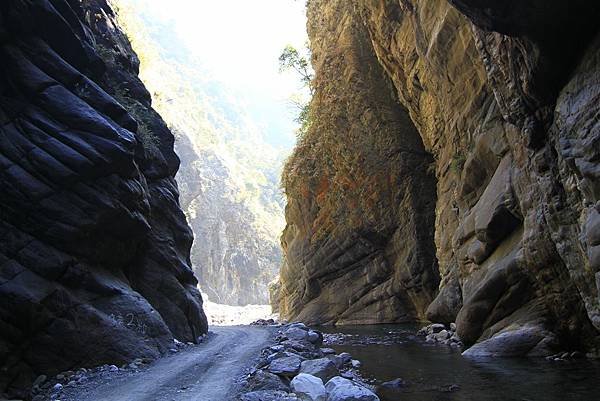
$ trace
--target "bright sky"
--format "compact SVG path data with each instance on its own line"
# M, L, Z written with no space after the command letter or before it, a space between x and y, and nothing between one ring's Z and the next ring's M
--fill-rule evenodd
M242 97L241 102L246 105L251 117L258 126L263 126L269 143L289 148L294 144L294 112L287 101L291 95L299 91L300 84L297 76L292 73L280 74L278 70L278 57L285 46L289 44L302 49L307 39L304 0L145 0L144 4L156 18L174 21L177 32L187 48L207 66L216 80L223 82Z

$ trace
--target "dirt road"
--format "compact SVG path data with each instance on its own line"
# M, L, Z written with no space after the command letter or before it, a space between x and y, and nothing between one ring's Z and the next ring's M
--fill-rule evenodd
M117 373L113 376L106 376L92 379L83 385L66 389L60 396L60 401L228 401L235 395L236 381L252 363L271 336L272 329L252 326L233 326L231 327L211 327L212 334L207 342L186 349L157 361L147 368L137 372Z

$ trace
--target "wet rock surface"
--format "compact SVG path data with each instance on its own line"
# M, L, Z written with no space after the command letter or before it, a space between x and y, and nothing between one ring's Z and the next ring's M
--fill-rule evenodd
M184 342L195 341L207 331L201 297L188 259L193 236L179 205L177 185L174 178L180 162L173 150L173 136L150 104L150 96L137 76L138 61L124 34L117 27L114 14L104 0L19 2L10 0L0 4L0 187L0 391L25 397L31 384L41 375L53 376L60 372L109 364L121 365L138 359L152 359L169 351L174 337Z
M311 322L361 324L426 318L433 323L456 324L456 335L478 355L551 356L561 350L597 352L600 337L598 232L600 128L598 121L599 53L598 23L600 6L592 2L578 2L568 5L561 1L540 2L531 0L517 2L487 1L340 1L310 1L308 14L315 72L314 123L285 168L294 177L284 182L289 200L286 215L288 225L282 238L285 254L278 304L282 316ZM395 179L362 178L376 173L382 165ZM561 27L546 36L547 27ZM395 95L387 96L390 81ZM367 129L355 120L369 122Z

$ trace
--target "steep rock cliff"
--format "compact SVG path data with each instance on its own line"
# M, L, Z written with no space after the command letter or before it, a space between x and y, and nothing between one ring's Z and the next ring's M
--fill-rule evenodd
M104 0L43 0L32 2L8 1L0 4L0 188L0 392L19 393L40 374L52 374L78 367L125 362L136 357L156 357L168 349L174 338L193 342L208 329L189 259L192 235L179 204L175 176L180 162L173 150L173 137L158 114L151 109L149 94L137 77L138 61L128 42L115 23L114 14Z
M438 278L433 239L435 196L435 180L432 168L433 159L425 150L422 142L406 111L397 102L391 81L386 77L374 54L367 31L354 11L350 1L310 1L308 12L315 78L316 95L312 102L312 126L286 165L283 181L288 199L286 214L288 224L282 238L286 261L281 273L280 312L283 316L311 323L374 323L408 321L423 317L438 285Z
M439 322L457 321L459 335L468 344L480 343L469 350L473 354L546 354L552 347L592 348L598 341L600 297L597 230L600 136L599 111L598 6L592 2L531 1L505 2L446 1L386 0L356 0L347 5L339 27L359 18L367 29L371 44L363 52L374 51L386 75L393 83L400 103L395 108L407 110L425 148L435 159L436 189L430 197L418 198L416 204L435 202L435 247L441 282L437 298L427 307L427 319ZM309 1L309 15L317 76L321 73L319 48L335 44L342 35L328 28L324 20L340 7L336 2ZM304 261L310 259L323 273L328 259L289 245L286 250L287 271L306 271ZM299 222L321 229L323 223L314 219L311 208L289 214L284 245ZM289 209L309 198L316 187L308 174L298 171L298 182L307 181L309 189L302 194L289 190L295 187L288 184ZM283 291L281 306L312 291L311 283L299 283L291 294ZM337 104L349 102L365 89L353 83L337 93ZM284 315L291 318L312 312L316 307L303 300L292 311L283 308ZM313 110L317 115L310 135L319 136L319 125L336 121L318 112L318 99ZM404 252L428 246L414 237L405 239ZM344 67L353 50L344 48L332 57ZM347 143L348 130L340 129L333 134L334 143ZM282 290L295 286L287 282L293 274L282 275ZM371 108L365 103L360 111L343 115L349 119ZM317 86L317 98L335 99ZM357 165L358 171L371 171L362 160ZM401 129L387 135L406 139ZM410 179L423 171L416 169L406 173ZM372 128L388 121L377 118ZM345 76L343 68L330 76ZM385 91L377 91L378 98L387 97ZM369 198L359 194L356 203ZM321 169L326 160L314 162ZM396 185L406 189L405 180Z

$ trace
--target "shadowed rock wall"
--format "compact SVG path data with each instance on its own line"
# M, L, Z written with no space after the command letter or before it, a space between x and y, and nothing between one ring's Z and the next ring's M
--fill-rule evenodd
M40 374L53 374L78 367L125 362L137 357L156 357L169 348L174 338L193 342L208 329L189 259L192 235L179 206L177 186L174 177L180 163L173 150L173 136L150 106L150 96L137 77L138 61L127 40L115 24L113 12L103 0L44 0L29 2L11 0L0 3L0 273L0 392L19 393Z
M341 8L339 2L309 1L309 23L318 87L314 106L315 122L308 136L323 137L322 125L340 120L335 114L319 114L319 104L328 101L343 105L373 88L353 84L328 92L323 82L324 58L330 57L337 70L324 79L334 82L343 76L355 49L341 46L324 57L321 50L338 43L350 21L359 21L370 37L361 54L374 52L386 78L392 81L399 102L391 110L407 110L426 151L432 155L437 183L433 195L420 193L414 204L425 205L435 201L435 246L409 234L399 249L421 256L416 250L434 246L441 282L437 296L429 305L429 293L419 292L419 303L428 305L426 317L435 322L457 322L459 336L469 345L479 343L466 352L473 354L545 355L555 348L595 348L600 324L598 244L600 125L598 121L600 88L598 27L599 7L595 2L529 1L508 2L496 1L452 1L456 7L443 0L356 0L348 3L332 29L332 14ZM308 236L297 227L323 228L323 222L314 218L313 195L318 182L292 164L287 168L301 177L285 185L289 200L288 225L282 241L287 245L280 306L285 317L326 316L310 299L319 299L319 287L296 279L310 270L305 262L310 259L316 277L329 271L327 255L288 245ZM411 167L400 181L385 187L391 190L410 187L410 180L423 174L422 169ZM352 193L357 204L379 192L360 186L352 192L342 188L340 197ZM365 294L363 283L374 269L366 269L355 277L356 288L343 283L347 291ZM365 146L349 146L357 159L355 171L371 171L361 154ZM328 135L338 147L349 143L347 129L338 128ZM351 119L371 109L371 104L363 101L357 110L344 110L342 118ZM375 154L376 163L393 163L387 154ZM397 202L382 207L388 212L399 206L413 214L403 203ZM406 299L410 292L397 287L396 299ZM405 134L397 130L385 133L389 141ZM379 300L369 308L385 309L389 301ZM324 167L327 158L314 160L314 171ZM373 128L388 121L378 116L368 125ZM373 225L362 212L358 220L368 227ZM379 90L375 99L388 98L388 92ZM360 265L359 256L350 258L349 265ZM341 153L328 143L320 147ZM325 187L323 198L332 193L331 187ZM329 310L329 304L321 301L320 309ZM337 225L349 224L343 215ZM309 189L299 193L300 182ZM346 234L338 242L351 241ZM403 314L391 315L391 322ZM301 145L294 157L303 153ZM298 203L312 206L297 208ZM359 324L373 321L358 319Z

